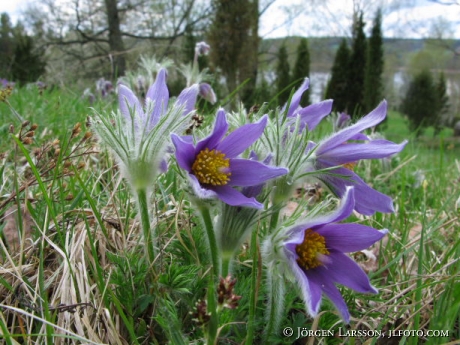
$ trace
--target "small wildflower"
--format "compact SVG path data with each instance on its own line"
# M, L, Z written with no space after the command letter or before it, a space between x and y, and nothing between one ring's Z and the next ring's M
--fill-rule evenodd
M13 89L12 86L7 86L6 88L2 89L0 89L0 102L6 102L7 98L11 95Z
M210 47L206 42L202 41L203 42L198 42L195 47L195 54L199 56L203 55L207 55L209 53L210 49Z
M206 100L212 104L216 103L217 99L215 94L211 86L207 83L201 83L199 86L199 94L202 98Z
M286 229L282 229L274 235L273 239L264 241L263 251L270 273L277 269L279 273L288 275L290 279L299 285L308 313L313 317L317 315L323 293L333 302L345 322L349 323L350 317L347 306L335 284L342 284L360 293L375 293L379 292L371 284L366 274L346 253L361 251L367 248L385 236L389 230L379 230L359 224L348 223L342 224L337 222L346 218L353 212L354 204L354 192L352 187L348 187L344 195L339 208L333 213L304 221Z
M28 145L31 144L33 141L33 139L29 137L26 137L22 139L22 143L26 144L24 145Z
M181 137L173 133L171 137L176 150L176 156L179 167L187 171L190 183L196 195L201 199L217 198L230 205L262 208L262 204L254 198L249 198L233 187L239 186L243 187L261 184L270 179L286 174L288 170L284 168L270 167L259 162L237 157L260 137L267 123L267 116L263 117L259 122L242 126L224 138L229 126L224 109L220 109L217 114L216 120L212 134L194 145L191 136Z
M225 279L220 277L218 289L217 288L218 302L217 300L219 306L231 309L235 309L238 305L238 301L243 297L241 296L235 295L233 289L236 283L236 279L232 279L232 278L229 274Z
M71 138L73 138L79 135L81 131L81 124L79 123L77 123L72 130Z
M200 300L195 304L195 308L196 308L194 312L190 312L193 321L197 323L198 326L203 326L207 325L211 318L211 316L207 311L207 304L206 300Z

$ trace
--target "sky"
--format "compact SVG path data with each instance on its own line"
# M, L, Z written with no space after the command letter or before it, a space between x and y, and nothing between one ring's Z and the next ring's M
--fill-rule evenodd
M379 5L383 10L383 17L382 26L385 37L421 38L435 35L438 32L442 32L444 38L455 38L460 39L460 1L448 0L441 0L437 2L453 2L458 3L453 5L444 5L428 0L277 0L261 15L259 34L264 38L284 37L291 35L311 37L320 36L349 36L354 6L364 10L367 31L370 30L375 11ZM7 11L14 22L28 3L39 3L39 0L0 0L0 13ZM264 1L260 0L260 5L264 6Z

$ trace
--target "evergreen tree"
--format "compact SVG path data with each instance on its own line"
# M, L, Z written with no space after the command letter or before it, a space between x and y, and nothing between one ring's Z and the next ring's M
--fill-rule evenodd
M442 71L435 86L437 99L437 120L433 125L435 130L434 135L438 135L442 128L444 123L446 122L446 118L445 118L448 113L449 109L449 99L447 93L447 85L445 77Z
M297 55L296 60L292 74L292 82L296 89L303 83L304 79L310 75L310 55L308 46L308 42L306 38L302 38L298 46L297 51ZM307 90L303 95L300 104L304 107L310 103L310 90Z
M289 86L291 82L290 75L290 68L288 60L288 56L286 46L283 44L280 48L278 54L278 63L276 71L277 82L276 83L277 88L278 100L279 104L282 105L288 101L290 94L291 90L290 90Z
M35 49L32 37L25 35L18 38L15 50L11 71L13 80L19 82L20 84L24 84L28 82L35 82L45 71L46 63L42 59L42 54L35 51Z
M404 99L401 105L401 112L407 115L409 122L409 128L417 134L415 135L419 135L422 129L428 126L433 125L438 122L438 95L436 91L436 87L431 74L428 70L424 70L417 74L410 84Z
M347 92L348 68L350 56L350 51L346 39L342 39L341 43L337 51L332 68L331 77L327 85L325 96L326 99L333 99L334 101L333 106L335 111L341 112L346 111L347 103Z
M12 33L13 33L13 28L12 28L9 16L7 13L2 13L0 20L0 78L7 78L7 79L11 77L11 61L13 57L14 51L14 41Z
M381 26L382 15L380 8L376 14L374 20L368 47L368 54L365 77L364 90L364 110L366 114L377 106L383 100L383 82L382 77L384 66L384 61L383 40Z
M361 11L358 16L355 18L353 26L353 39L351 57L349 61L347 86L348 94L347 110L352 117L361 117L363 110L364 84L367 55L367 46L366 37L364 31L365 23L363 20L363 14Z
M234 92L243 80L239 80L239 74L241 67L243 49L246 45L251 27L252 13L247 10L251 5L249 0L214 0L215 14L209 31L208 42L212 48L210 51L210 58L214 66L220 68L225 78L229 92Z

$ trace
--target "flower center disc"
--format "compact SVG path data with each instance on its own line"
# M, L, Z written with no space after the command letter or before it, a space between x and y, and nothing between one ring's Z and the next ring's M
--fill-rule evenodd
M309 229L305 231L304 241L300 244L296 246L296 252L299 257L297 260L297 264L306 270L314 268L319 266L323 264L320 260L321 255L326 255L330 253L326 248L325 238L312 230Z
M192 166L192 170L195 176L196 176L200 183L213 185L214 186L218 186L227 184L229 180L230 172L228 172L230 163L230 159L226 158L225 154L220 151L214 149L210 151L207 147L206 149L199 152L193 165Z
M357 162L349 162L351 163L347 163L343 164L343 167L349 170L354 171L354 169L357 164Z

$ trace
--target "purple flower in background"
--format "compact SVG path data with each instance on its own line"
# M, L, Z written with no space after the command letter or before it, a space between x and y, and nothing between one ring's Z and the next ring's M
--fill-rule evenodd
M388 213L394 212L392 199L388 196L377 191L370 187L356 174L352 170L357 161L364 159L375 159L388 157L401 151L408 141L398 144L385 140L371 140L365 143L351 142L347 142L350 140L369 140L369 138L361 133L364 130L374 126L381 122L385 118L387 109L387 104L384 100L379 106L366 116L362 118L356 123L333 134L328 138L324 140L317 145L310 145L310 149L315 149L310 158L313 162L313 166L311 170L317 170L330 168L336 166L343 166L328 171L317 176L333 193L340 197L344 195L348 186L354 186L356 203L355 208L357 212L366 215L371 215L378 211Z
M178 165L188 172L190 182L195 193L200 198L217 198L226 203L233 206L242 206L258 208L262 208L262 204L253 197L248 197L234 187L239 186L244 187L258 185L270 179L286 174L288 170L284 168L271 167L257 161L237 157L257 140L262 134L267 123L267 116L265 116L257 123L243 125L225 137L228 127L225 111L221 108L217 114L216 120L212 134L195 144L190 136L181 137L172 133L172 141L175 146Z
M96 83L96 89L100 94L103 98L113 91L113 86L112 82L109 81L104 79L105 78L100 78Z
M195 50L195 55L197 56L206 55L209 53L210 49L210 46L205 42L204 41L196 43Z
M121 166L123 175L129 180L135 190L148 188L155 180L156 176L167 169L168 146L170 146L170 133L183 131L189 125L185 116L193 111L198 93L197 83L182 91L173 104L169 106L169 94L166 82L166 70L162 69L158 73L156 80L147 91L144 108L139 100L129 88L122 84L118 84L118 93L120 112L111 114L111 116L103 116L98 114L97 120L93 124L93 128L103 142L112 149Z
M309 314L314 317L318 313L323 292L331 300L338 310L344 321L348 323L350 318L348 308L335 284L342 284L360 293L375 293L379 292L371 285L366 273L345 253L360 251L367 248L378 241L389 232L385 229L380 231L364 225L351 223L342 224L336 223L346 218L352 213L354 206L354 195L352 187L348 187L345 192L339 208L331 214L308 220L285 230L287 235L283 242L281 251L283 259L299 286Z
M169 96L169 92L166 83L166 76L167 74L165 69L161 69L158 73L157 77L153 85L147 91L145 102L145 111L139 100L129 88L123 84L119 84L118 89L118 94L120 109L128 124L134 124L136 131L146 130L148 133L152 130L166 112L168 108ZM186 115L193 111L198 91L197 84L182 91L176 101L176 106L183 106L182 114Z
M298 90L292 95L291 101L287 110L287 117L294 123L297 117L300 116L300 126L299 130L303 130L306 127L311 131L319 124L321 120L331 112L333 100L325 100L321 102L310 105L303 108L299 106L303 94L309 87L309 80L310 79L306 78ZM282 111L285 111L288 104L283 107Z
M214 104L217 100L216 96L213 89L212 88L208 83L200 83L199 86L199 95L206 100L212 104Z
M337 120L335 124L335 128L338 130L343 128L347 126L351 121L351 119L350 115L349 115L344 112L343 112L338 115Z

